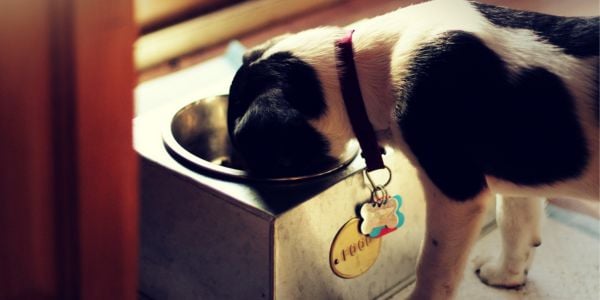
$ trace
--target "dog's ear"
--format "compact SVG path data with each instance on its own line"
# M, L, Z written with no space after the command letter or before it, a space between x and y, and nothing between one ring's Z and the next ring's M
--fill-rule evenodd
M309 119L315 119L325 114L326 106L320 82L316 72L311 66L289 52L278 52L252 64L244 64L235 75L229 92L228 129L234 147L246 161L249 169L271 175L281 175L285 172L301 172L333 160L329 155L329 144L325 137L321 134L309 123Z
M258 96L271 90L278 90L282 99L289 103L291 107L300 112L308 119L315 119L320 117L326 112L326 105L321 83L314 68L310 65L288 52L278 52L253 65L243 65L236 74L230 88L230 105L233 109L243 111Z
M325 138L312 127L301 113L293 108L284 99L283 92L279 89L275 88L266 91L255 99L241 116L231 121L231 127L232 142L245 160L250 170L265 175L282 176L308 172L310 169L330 162L331 158L327 155L329 151L329 145Z
M282 35L275 37L261 44L246 51L243 56L243 64L247 65L259 59L264 53L267 50L277 43L290 35L291 34L287 33Z

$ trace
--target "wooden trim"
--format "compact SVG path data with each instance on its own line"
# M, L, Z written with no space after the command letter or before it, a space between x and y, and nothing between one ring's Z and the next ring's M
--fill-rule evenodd
M3 2L0 12L0 44L2 48L0 58L0 139L2 143L0 150L0 235L2 243L0 247L0 299L35 299L55 297L57 293L56 271L59 266L55 260L54 222L55 222L53 202L49 201L53 192L52 183L52 152L47 147L51 142L50 130L51 120L50 109L51 103L49 79L51 59L48 49L50 37L48 6L48 1L44 0Z
M77 167L77 148L74 142L75 138L76 118L75 114L76 100L73 87L74 80L73 45L73 14L71 0L57 0L50 3L51 26L50 53L52 58L50 79L52 103L51 111L52 121L52 160L54 200L56 255L56 261L59 266L56 276L58 287L58 296L62 299L76 299L80 294L80 277L81 273L80 256L80 234L79 229Z
M552 0L531 0L527 1L515 0L481 0L481 2L496 5L508 7L515 9L532 11L562 16L597 16L600 12L600 2L596 0L572 0L568 1Z
M146 32L153 31L170 23L171 25L178 21L180 22L186 18L190 18L226 7L241 1L242 0L171 0L167 1L155 0L134 0L135 12L135 21L142 32Z
M138 203L137 158L132 145L133 89L135 79L131 47L136 33L133 17L132 1L112 0L93 0L83 1L72 0L73 6L74 74L74 94L76 99L75 116L75 143L77 150L77 184L81 261L81 298L86 299L135 299L137 283L137 249L138 245L137 214Z
M136 30L130 1L112 0L56 0L30 0L5 2L0 11L0 43L2 47L0 58L0 139L4 142L0 148L0 235L2 239L0 250L0 299L137 299L137 159L132 146L133 91L134 75L132 48Z
M271 23L279 21L294 15L306 12L312 9L340 1L338 0L310 0L300 1L278 0L258 0L246 2L223 9L217 12L205 15L140 37L135 45L135 64L138 69L143 69L174 58L198 49L214 45L227 40L234 38Z
M175 0L165 1L143 0L134 0L135 10L135 19L137 24L143 27L156 22L167 18L198 6L213 6L223 1L215 0Z
M392 11L404 6L416 3L423 0L370 0L366 2L363 0L344 0L337 3L285 21L277 23L244 35L239 39L242 44L249 48L264 42L271 38L285 33L296 32L320 26L345 26L349 24L362 19L379 15ZM144 82L162 76L166 75L172 72L192 66L223 54L227 46L227 41L211 47L198 52L178 57L177 64L169 64L165 63L144 70L138 75L139 82Z

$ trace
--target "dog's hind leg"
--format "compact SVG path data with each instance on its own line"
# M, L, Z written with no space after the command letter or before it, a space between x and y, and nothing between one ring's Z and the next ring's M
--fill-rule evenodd
M452 299L462 278L470 250L480 233L482 220L492 196L490 192L486 189L473 199L462 202L452 200L443 195L440 191L434 188L426 188L426 231L417 268L417 278L411 299Z
M498 195L496 219L502 239L502 248L499 256L493 259L480 259L476 262L477 268L476 272L482 282L491 286L506 288L517 288L523 286L525 283L528 270L533 260L535 249L541 244L540 229L540 225L543 215L544 198L505 197Z

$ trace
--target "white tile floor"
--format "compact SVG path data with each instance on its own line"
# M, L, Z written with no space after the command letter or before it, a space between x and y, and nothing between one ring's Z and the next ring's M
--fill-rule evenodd
M505 290L493 288L483 285L474 273L473 261L475 257L493 255L499 252L500 238L497 228L482 238L473 249L463 281L457 296L458 300L485 299L498 299L502 300L525 299L567 299L571 300L600 299L600 241L598 237L600 230L600 222L596 219L581 215L571 213L555 207L549 207L548 211L551 217L547 219L544 225L542 235L542 244L538 249L534 263L529 273L527 285L520 290ZM405 299L412 286L391 297L394 300Z

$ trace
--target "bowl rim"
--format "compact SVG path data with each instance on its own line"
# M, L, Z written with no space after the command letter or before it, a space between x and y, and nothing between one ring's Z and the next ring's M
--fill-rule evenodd
M249 181L268 182L286 182L299 181L322 177L347 167L356 157L359 151L359 144L354 140L351 141L335 166L321 171L300 175L288 177L267 177L253 176L248 172L243 170L231 168L215 164L208 161L197 156L186 149L177 141L172 132L172 124L174 119L178 114L191 106L198 105L199 102L209 101L209 99L228 98L228 94L222 94L194 100L177 109L173 109L171 113L169 113L162 130L162 136L163 144L171 156L187 167L199 172L204 171L234 179L240 179Z

